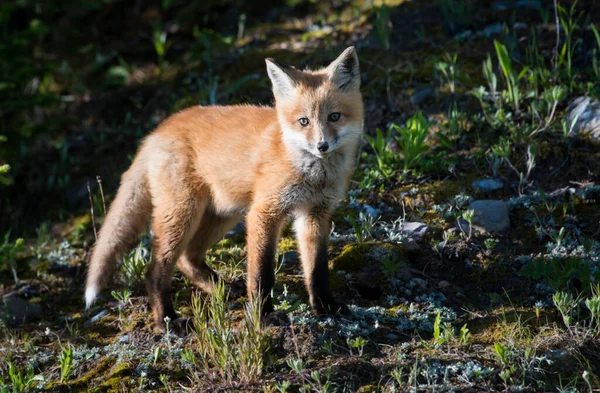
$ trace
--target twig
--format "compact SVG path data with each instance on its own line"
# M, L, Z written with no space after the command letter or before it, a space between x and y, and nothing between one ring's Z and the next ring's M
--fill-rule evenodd
M90 207L91 216L93 227L95 238L96 242L97 240L97 233L96 229L94 213L92 196L90 186L88 180L87 184L88 194L89 195Z
M556 44L553 53L554 69L555 73L558 67L558 53L560 41L560 23L558 13L558 7L557 0L554 0L554 12L555 16L556 34Z
M102 180L100 176L98 174L96 178L96 179L99 186L102 200L103 206L103 213L105 217L106 215L106 208L105 199L102 186Z

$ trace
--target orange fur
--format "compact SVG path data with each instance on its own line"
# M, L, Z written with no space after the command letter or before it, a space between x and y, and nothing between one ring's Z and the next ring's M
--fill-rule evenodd
M144 140L131 167L123 176L120 188L107 216L91 258L87 281L86 300L89 306L97 294L106 284L117 259L123 254L143 229L150 215L154 235L152 260L146 278L149 299L157 325L164 329L164 317L177 318L170 296L170 284L174 266L178 267L196 286L209 291L216 276L204 263L205 251L240 219L246 215L248 259L248 296L265 296L265 312L272 310L269 294L274 282L273 261L281 228L289 217L294 217L311 305L316 312L338 311L341 307L330 294L328 285L327 250L330 217L337 202L342 198L354 166L363 126L363 111L357 58L353 48L349 48L327 68L317 71L301 71L267 60L267 66L274 88L276 107L236 106L193 107L171 116ZM328 141L329 151L321 152L316 145ZM304 128L297 121L305 116L311 123ZM330 121L332 112L340 113L339 121Z

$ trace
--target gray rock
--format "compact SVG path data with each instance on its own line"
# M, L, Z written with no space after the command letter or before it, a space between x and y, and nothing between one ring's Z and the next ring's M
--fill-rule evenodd
M397 341L399 338L399 336L395 334L391 333L390 333L385 336L385 338L389 341Z
M504 184L500 181L495 179L484 179L480 180L477 180L472 183L472 187L476 190L486 192L490 192L498 190L503 188Z
M576 122L573 128L573 134L588 133L592 138L600 140L600 101L585 96L581 96L570 102L565 119L569 128L576 118Z
M438 282L437 286L439 289L443 289L446 288L450 286L450 283L447 281L443 280L443 281Z
M29 323L39 319L41 316L41 305L31 303L19 297L16 291L2 297L2 303L0 306L0 317L8 321L16 323Z
M473 229L486 233L498 233L506 231L510 226L508 206L506 202L498 200L479 200L472 202L467 209L475 211L472 219ZM468 223L464 220L462 218L460 222L463 230L468 231Z
M367 214L372 217L375 218L380 215L379 211L373 207L367 204L364 204L363 206L366 213Z
M402 227L402 232L411 237L419 241L427 232L429 230L429 226L426 224L418 222L405 222Z
M418 278L413 278L412 281L423 289L426 289L427 287L427 283L424 279Z
M95 315L84 323L84 326L87 326L92 324L100 320L109 314L109 311L105 309Z
M420 105L433 95L434 91L432 88L426 88L421 90L414 93L410 98L410 102L414 105Z
M117 342L120 343L128 343L130 340L130 336L126 334L118 338Z

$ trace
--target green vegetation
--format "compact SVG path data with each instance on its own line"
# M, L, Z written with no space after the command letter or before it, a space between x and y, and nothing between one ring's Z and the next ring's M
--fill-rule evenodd
M396 0L329 2L298 0L233 2L163 0L159 2L24 0L0 3L0 354L0 392L244 391L259 392L541 391L592 392L600 387L600 138L591 127L600 115L573 109L575 100L600 101L600 8L591 0L523 1ZM263 58L270 57L301 68L325 65L350 43L358 49L366 117L364 141L348 195L334 215L329 252L329 276L334 296L348 304L351 316L318 317L311 314L292 228L284 227L275 265L274 314L259 317L260 305L243 297L246 256L243 230L236 229L208 251L205 262L225 280L211 295L200 293L178 272L172 282L178 317L191 317L192 333L185 338L173 335L182 320L166 321L167 335L154 332L143 281L151 255L152 232L147 233L120 261L108 287L89 311L84 309L82 290L88 256L117 188L142 139L170 114L193 105L273 104ZM497 211L484 213L470 204L477 200L505 200L510 228L496 232L488 226L499 222Z

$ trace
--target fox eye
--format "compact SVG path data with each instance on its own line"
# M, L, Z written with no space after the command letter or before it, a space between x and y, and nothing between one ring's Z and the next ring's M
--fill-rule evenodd
M340 118L341 117L340 113L336 112L329 114L328 119L329 121L333 122L337 122Z
M299 124L303 127L305 127L309 125L309 119L305 117L298 119Z

